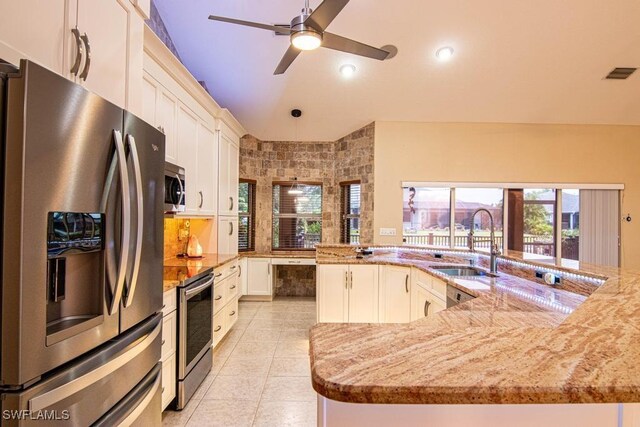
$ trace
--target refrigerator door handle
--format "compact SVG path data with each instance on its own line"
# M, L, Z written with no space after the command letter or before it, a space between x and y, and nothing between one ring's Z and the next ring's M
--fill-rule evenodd
M137 345L130 350L113 359L94 370L50 391L37 396L29 400L28 405L29 410L33 412L37 412L48 408L65 399L70 397L104 378L110 375L115 371L128 363L152 345L156 338L161 332L161 328L157 327Z
M148 406L155 396L162 383L162 376L158 374L151 389L147 393L142 401L138 405L119 425L119 427L128 427L134 424L138 419L142 413L146 410Z
M112 299L109 309L109 315L115 314L118 310L124 288L128 261L128 253L131 222L131 206L129 190L129 183L126 162L126 154L120 131L114 129L113 134L115 145L115 153L108 174L101 205L102 212L106 212L107 204L115 170L117 165L120 181L122 203L122 227L123 231L121 244L120 257L116 273L115 287L112 288Z
M134 136L127 134L127 144L129 148L133 164L134 177L136 192L137 214L136 239L135 249L133 261L133 266L131 276L128 281L129 287L125 293L123 301L124 307L128 307L133 301L140 266L142 251L142 245L144 225L144 204L142 180L140 163Z

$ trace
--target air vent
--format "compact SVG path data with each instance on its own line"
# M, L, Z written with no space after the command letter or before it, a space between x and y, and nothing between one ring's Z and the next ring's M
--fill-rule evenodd
M290 25L288 24L274 24L274 26L287 29L290 29ZM276 31L274 32L276 36L289 36L289 33L287 32L280 32Z
M621 80L626 79L638 69L636 68L615 68L604 78L609 79L616 79Z

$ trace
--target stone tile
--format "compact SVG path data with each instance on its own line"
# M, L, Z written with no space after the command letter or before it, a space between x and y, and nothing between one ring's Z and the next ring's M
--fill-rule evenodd
M285 330L290 329L308 329L316 324L316 320L315 319L300 320L302 319L294 320L289 320L283 321L282 326L281 324L281 329Z
M278 341L281 333L280 329L247 329L244 333L240 339L240 342L251 342L274 341Z
M257 408L259 402L245 401L240 403L234 400L204 400L195 410L187 425L195 427L201 426L224 427L249 427L252 425Z
M185 426L189 419L196 409L200 402L200 400L191 399L186 406L182 411L175 411L168 409L163 412L162 417L162 423L163 427L170 427Z
M310 377L268 377L262 393L261 401L316 401L317 395L312 387Z
M311 373L310 366L310 361L308 357L300 358L281 358L275 357L272 361L268 376L273 377L310 377Z
M309 351L309 342L306 338L302 340L279 341L275 352L274 357L308 357Z
M248 329L282 329L283 325L285 321L280 319L253 319L247 328Z
M236 329L240 329L243 330L247 328L250 323L251 323L252 319L239 319L241 318L237 319L233 327L232 326L232 330Z
M238 329L232 328L227 334L225 338L225 340L231 342L235 342L239 341L242 336L243 335L246 328Z
M317 404L315 401L305 402L279 402L261 401L256 414L253 425L256 427L311 427L317 425Z
M272 362L272 357L264 358L252 358L248 359L244 358L238 358L230 357L226 362L218 374L220 376L247 376L251 375L260 376L267 376Z
M266 341L262 342L239 342L230 357L233 358L268 358L273 357L278 343L274 341Z
M280 331L279 341L294 340L300 340L309 339L309 329L288 329Z
M259 310L255 315L253 319L256 320L262 319L269 320L283 320L287 319L290 313L283 311L265 311Z
M207 392L203 397L203 401L208 400L226 400L259 401L265 381L265 377L249 375L251 376L217 376Z
M316 311L314 307L312 311L303 312L305 311L287 313L288 315L287 320L294 320L315 321L317 317Z
M232 352L237 343L236 341L228 340L226 335L221 342L214 348L214 356L222 357L227 356Z

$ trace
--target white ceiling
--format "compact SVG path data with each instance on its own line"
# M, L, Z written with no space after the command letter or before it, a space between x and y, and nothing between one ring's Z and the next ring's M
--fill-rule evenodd
M288 37L277 37L269 31L209 21L208 15L213 14L266 23L287 23L303 6L303 0L154 0L185 64L198 80L204 80L216 101L229 109L251 134L263 140L334 140L375 120L387 121L640 124L640 69L626 81L602 80L613 67L640 67L640 0L439 0L352 0L329 27L329 31L375 46L394 44L400 51L394 59L381 62L325 49L302 53L284 75L274 77L273 72L288 45ZM453 46L455 54L451 61L442 64L435 59L434 50L445 45ZM337 69L346 62L357 66L357 74L350 80L343 79ZM304 111L301 119L293 119L289 113L293 107ZM311 7L317 6L320 0L311 0Z

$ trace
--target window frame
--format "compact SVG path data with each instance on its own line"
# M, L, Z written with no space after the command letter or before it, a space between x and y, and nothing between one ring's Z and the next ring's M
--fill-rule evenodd
M276 185L292 187L297 184L307 186L316 186L320 187L321 198L320 205L320 214L316 215L307 215L285 214L284 218L301 218L305 219L317 217L321 225L320 230L320 243L322 242L323 226L322 228L323 217L323 206L324 190L322 182L312 181L302 181L297 180L293 181L273 181L271 187L271 199L272 203L271 212L272 216L271 221L271 250L274 251L289 252L316 251L316 247L310 248L290 248L274 247L274 241L275 243L273 226L276 216L273 205L273 190ZM281 218L281 214L278 214L277 218Z
M256 215L256 201L257 181L255 180L241 178L239 181L239 185L244 183L248 184L249 188L248 195L249 199L247 203L248 205L248 212L242 212L238 209L238 229L240 229L240 220L245 217L249 219L249 223L247 239L248 244L246 249L240 249L240 238L238 238L238 252L251 252L255 251L255 239L256 229L255 225Z
M347 225L351 219L357 219L360 225L361 224L362 202L361 198L362 192L362 184L360 180L343 181L339 183L340 191L340 243L343 244L356 245L360 244L360 239L361 235L359 233L357 242L351 242L351 227ZM351 202L350 204L351 188L352 185L358 185L360 188L360 209L358 214L351 214Z

